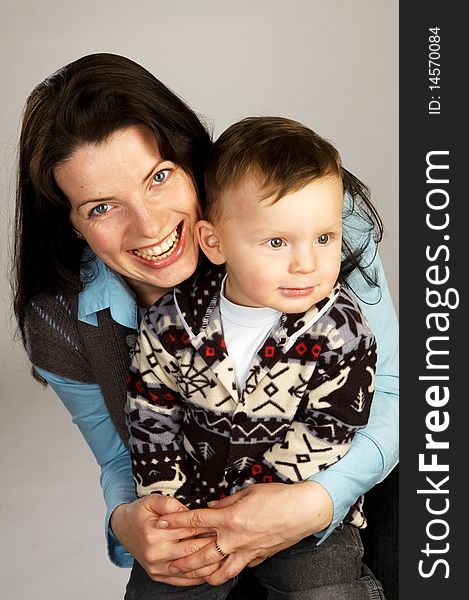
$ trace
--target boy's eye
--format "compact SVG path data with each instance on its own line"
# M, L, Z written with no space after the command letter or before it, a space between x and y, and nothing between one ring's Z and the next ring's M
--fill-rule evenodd
M323 234L317 238L317 242L321 245L324 245L328 243L330 239L330 235L328 234Z
M168 169L164 169L162 170L157 172L153 177L153 182L157 184L160 184L164 182L168 176L170 170Z
M108 204L100 204L92 209L90 212L90 215L100 215L104 214L108 212L112 209L112 206Z
M281 248L284 243L282 239L278 238L274 238L270 240L269 239L268 244L273 248Z

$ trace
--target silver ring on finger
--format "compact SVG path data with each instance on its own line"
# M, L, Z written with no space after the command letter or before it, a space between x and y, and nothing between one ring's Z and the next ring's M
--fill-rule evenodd
M223 558L225 558L229 555L224 552L223 551L218 544L219 543L215 543L216 548L219 553L220 553Z

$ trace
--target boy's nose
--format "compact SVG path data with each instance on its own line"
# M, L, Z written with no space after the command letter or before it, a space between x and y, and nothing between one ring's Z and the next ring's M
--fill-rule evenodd
M293 273L308 273L312 272L316 269L317 263L315 254L314 249L310 248L297 251L292 258L290 265L290 271Z

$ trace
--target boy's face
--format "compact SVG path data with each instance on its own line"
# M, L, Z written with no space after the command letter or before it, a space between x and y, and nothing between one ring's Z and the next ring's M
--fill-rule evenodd
M228 275L225 288L226 297L234 303L250 307L270 307L285 313L302 313L328 295L335 284L339 275L341 256L343 189L341 180L336 174L315 180L298 191L286 195L273 204L269 198L259 201L260 191L254 179L247 179L224 199L229 207L227 215L214 228L218 240L220 256L225 261Z

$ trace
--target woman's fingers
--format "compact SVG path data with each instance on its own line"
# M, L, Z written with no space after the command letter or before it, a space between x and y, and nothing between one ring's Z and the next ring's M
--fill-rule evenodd
M188 556L178 561L172 562L170 568L171 573L182 575L186 578L192 578L197 579L203 577L205 581L213 585L219 585L231 579L240 573L250 560L254 557L248 552L236 552L220 560L220 554L213 542L195 555ZM206 562L206 566L201 566Z
M207 573L206 567L220 564L222 558L216 547L215 540L210 540L210 543L193 553L188 553L177 560L172 561L168 571L173 574L183 574L187 577L190 572L192 576L197 576L201 572ZM207 540L207 538L201 538L201 540Z
M206 578L206 582L212 585L220 585L238 575L247 565L250 560L250 553L246 552L235 552L227 557L221 564L219 568Z
M209 508L224 508L232 505L239 501L242 497L246 495L248 488L245 488L231 495L225 497L219 500L210 501L207 504Z
M205 567L199 568L193 571L182 573L180 575L187 579L194 580L192 579L198 580L201 578L206 582L209 577L216 571L219 569L222 563L220 560L218 563L211 564ZM170 570L171 573L171 567Z
M144 561L140 563L147 572L150 578L154 580L175 585L194 585L205 582L204 577L212 573L214 569L208 569L200 575L194 574L189 576L179 571L171 571L170 566L173 559L181 558L189 554L198 552L206 546L214 543L214 538L191 538L193 539L173 540L168 542L168 539L163 540L158 549L154 550L155 554L146 556Z
M197 554L211 544L215 544L216 538L214 537L204 537L198 538L181 539L178 543L174 543L172 546L171 556L168 562L190 557ZM172 570L169 567L169 572L177 574L181 571L180 569ZM217 559L220 560L220 554ZM170 563L174 565L174 562Z
M215 529L221 524L225 522L226 517L221 514L217 514L218 510L208 509L195 509L193 510L176 512L162 515L158 520L157 525L158 529L190 528L194 530L199 529L207 529L205 528Z
M171 512L181 511L182 512L190 510L174 497L159 494L151 494L140 499L148 511L152 511L158 517L163 514Z
M153 581L167 584L177 586L189 586L198 585L202 584L206 582L204 578L192 578L169 576L157 575L153 576L149 574L149 576Z
M161 531L155 527L153 527L154 532L155 536L159 536L164 535L164 538L169 541L189 539L195 539L214 538L216 535L213 529L205 528L185 528L169 529Z

